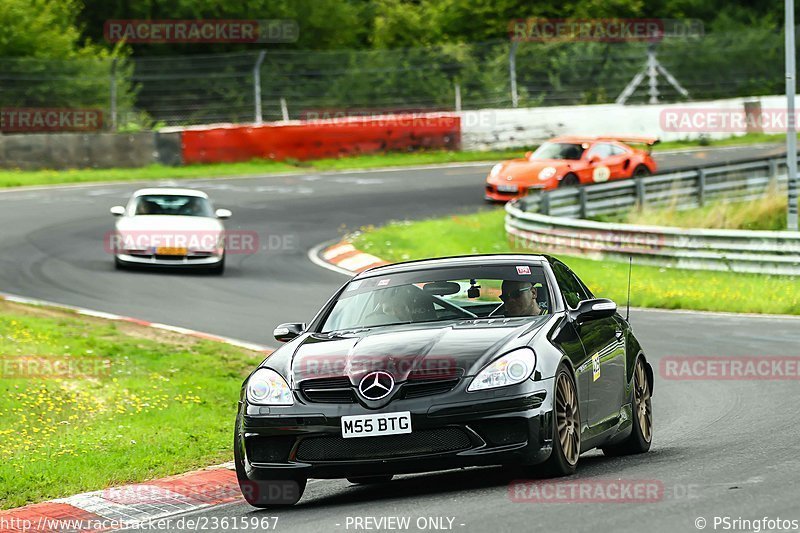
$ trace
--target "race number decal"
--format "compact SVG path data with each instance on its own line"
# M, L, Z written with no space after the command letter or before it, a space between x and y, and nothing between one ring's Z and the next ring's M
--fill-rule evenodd
M606 166L597 166L593 171L593 181L597 183L604 182L608 181L610 177L610 169Z
M592 357L593 380L593 381L597 381L600 377L600 367L599 354L595 353Z

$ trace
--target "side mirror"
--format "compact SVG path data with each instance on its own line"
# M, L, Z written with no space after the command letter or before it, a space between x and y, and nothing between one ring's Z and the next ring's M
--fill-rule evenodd
M215 213L216 217L220 219L227 219L231 217L233 213L229 210L225 209L217 209Z
M617 312L617 306L615 302L609 299L604 299L600 298L598 299L584 300L579 303L577 309L571 311L571 316L576 322L581 323L612 317Z
M273 334L275 339L281 342L287 342L299 336L306 328L306 323L285 323L275 327Z
M598 155L594 155L589 158L589 163L594 164L600 163L599 162L603 159Z
M527 151L525 154L525 158L528 159L533 155L533 152L531 151Z
M115 206L110 208L110 213L114 216L118 217L124 215L126 210L125 207L121 206Z

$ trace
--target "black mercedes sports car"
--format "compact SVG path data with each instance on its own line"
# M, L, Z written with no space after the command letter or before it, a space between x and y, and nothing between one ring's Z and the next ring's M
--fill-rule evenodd
M234 438L235 466L245 500L257 507L295 504L301 497L308 478L346 478L354 483L388 482L393 475L479 465L502 465L557 476L574 473L581 453L597 447L610 455L646 452L651 445L653 373L639 343L613 301L596 297L564 263L544 255L479 255L408 262L379 267L360 273L339 289L308 324L288 323L275 328L275 338L287 343L272 354L243 382Z

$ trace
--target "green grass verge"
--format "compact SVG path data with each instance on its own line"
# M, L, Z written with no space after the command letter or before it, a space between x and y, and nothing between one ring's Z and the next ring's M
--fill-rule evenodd
M193 165L173 167L158 165L136 168L45 170L30 170L0 169L0 187L8 187L118 181L146 181L151 180L204 178L226 176L243 176L275 173L367 169L387 167L461 162L484 161L490 162L522 156L528 150L534 150L535 146L511 149L487 151L428 151L404 153L388 153L316 160L303 162L297 161L284 161L256 160L248 162ZM704 146L714 147L719 146L742 145L764 142L780 142L786 136L761 134L748 134L743 136L713 141L673 141L656 145L655 151Z
M798 281L795 277L757 275L683 270L634 265L631 301L633 306L658 308L781 314L800 314L800 292L796 290ZM431 257L477 253L530 252L511 248L503 227L504 210L496 209L465 216L453 216L416 222L396 222L381 228L366 227L354 237L354 246L389 261L400 261ZM611 298L621 304L626 299L628 264L608 261L597 261L576 257L562 257L564 261L582 278L596 295Z
M756 230L786 230L787 197L786 193L771 192L763 198L746 202L713 202L701 208L680 210L673 206L662 208L646 208L641 211L634 210L620 215L613 216L595 217L598 221L619 222L640 225L670 226L688 228L735 229Z
M264 358L262 354L143 327L78 316L68 311L24 306L0 301L0 504L0 508L10 508L47 499L179 473L232 459L231 442L240 384L249 371ZM74 376L62 371L68 361L75 372Z

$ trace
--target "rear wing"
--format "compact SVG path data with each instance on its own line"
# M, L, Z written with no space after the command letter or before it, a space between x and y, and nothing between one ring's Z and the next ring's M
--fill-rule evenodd
M659 143L660 139L653 137L624 136L609 136L607 137L598 137L597 140L613 141L617 141L629 144L643 144L647 145L647 152L650 153L654 145Z

